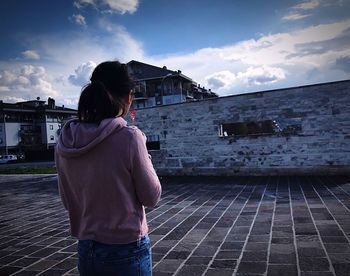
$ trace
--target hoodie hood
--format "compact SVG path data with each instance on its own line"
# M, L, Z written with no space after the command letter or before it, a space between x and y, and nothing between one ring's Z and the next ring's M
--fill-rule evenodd
M123 129L127 124L123 118L119 117L117 118L109 118L102 120L99 125L96 124L80 122L78 119L74 119L67 122L62 129L56 146L56 150L63 156L68 157L76 157L87 153L112 134L117 132Z

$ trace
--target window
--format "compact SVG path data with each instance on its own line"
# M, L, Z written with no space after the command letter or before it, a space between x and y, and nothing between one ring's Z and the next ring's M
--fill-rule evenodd
M147 136L147 140L146 145L148 150L160 150L160 146L159 135L149 135L151 136Z
M53 130L53 125L49 125L50 130Z
M240 137L251 136L257 136L279 134L295 134L301 130L301 121L282 121L282 120L278 122L274 120L266 120L262 121L239 122L233 123L226 123L219 125L219 137L234 136Z
M31 125L21 125L20 128L20 130L25 131L32 131L33 130L33 126Z
M50 137L50 141L54 141L54 136L52 134Z
M149 97L153 97L155 96L155 92L156 88L155 84L151 82L147 82L146 86L147 96Z
M145 103L143 101L142 103L138 103L137 106L137 108L144 108L145 107Z
M135 98L144 97L146 93L146 89L145 82L137 82L134 89L134 94Z

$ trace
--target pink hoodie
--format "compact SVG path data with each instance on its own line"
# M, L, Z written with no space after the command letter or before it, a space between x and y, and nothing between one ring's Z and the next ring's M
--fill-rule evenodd
M81 240L93 240L109 244L123 244L133 242L144 236L148 231L145 214L144 206L154 207L160 199L161 191L161 185L154 169L145 145L146 137L137 127L128 127L124 119L117 117L103 120L100 125L84 123L80 123L76 118L66 123L60 134L55 153L55 158L58 175L59 190L64 206L69 211L71 230L71 235Z

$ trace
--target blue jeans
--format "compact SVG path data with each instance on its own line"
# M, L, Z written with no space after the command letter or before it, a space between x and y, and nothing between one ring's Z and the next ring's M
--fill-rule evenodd
M80 240L78 243L78 253L79 259L78 266L79 272L81 276L103 275L118 276L151 276L152 274L151 250L148 235L145 235L141 240L127 244L105 244L90 240Z

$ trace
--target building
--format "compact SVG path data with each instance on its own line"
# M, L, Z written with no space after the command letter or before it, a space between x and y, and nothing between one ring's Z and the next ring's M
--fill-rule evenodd
M204 99L218 97L218 95L210 90L202 87L190 78L182 74L181 70L175 71L169 70L164 66L163 68L143 63L138 61L132 60L127 64L133 75L136 85L134 93L134 100L132 108L140 108L178 103L192 101L202 100Z
M324 174L350 174L350 80L341 81L251 93L222 97L194 102L179 103L170 105L150 107L138 110L134 125L138 127L147 135L147 146L152 157L152 161L159 175L219 175ZM127 119L131 124L131 119L128 115Z
M55 99L49 98L47 104L39 98L35 100L13 103L5 103L0 100L0 154L14 154L27 155L31 153L52 150L56 144L59 132L65 121L76 115L77 111L73 109L66 108L63 106L55 106Z

